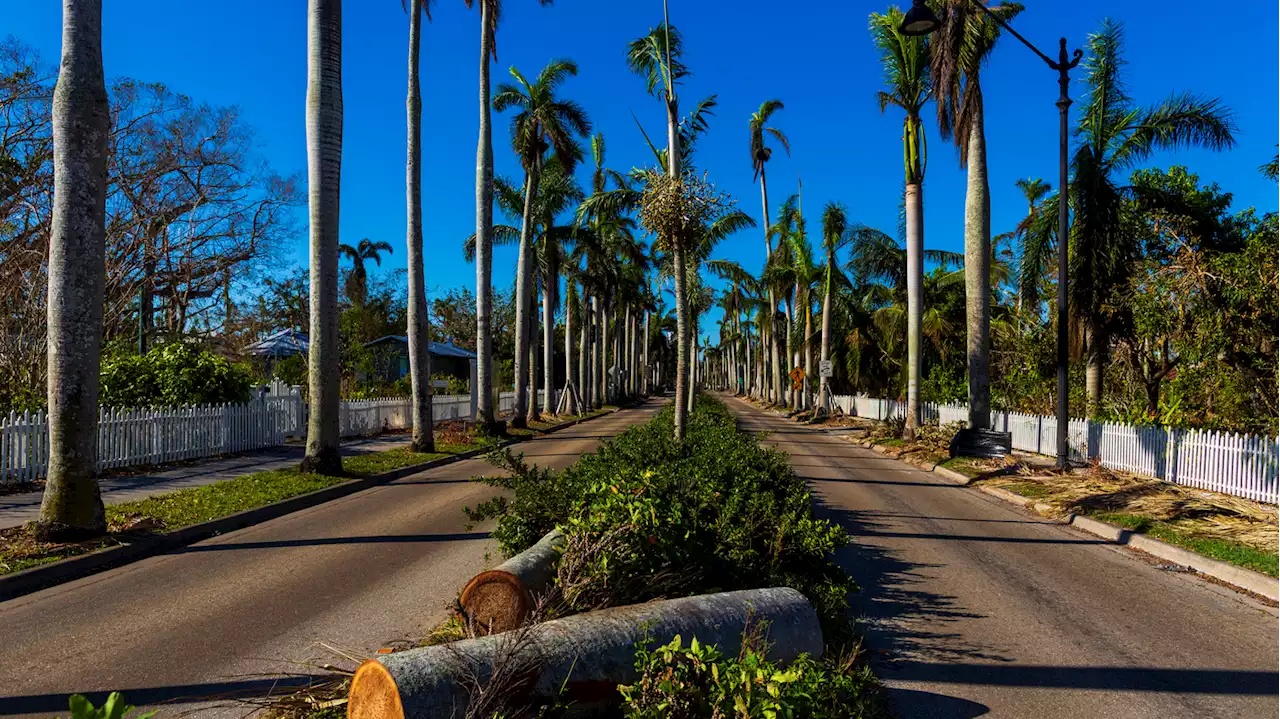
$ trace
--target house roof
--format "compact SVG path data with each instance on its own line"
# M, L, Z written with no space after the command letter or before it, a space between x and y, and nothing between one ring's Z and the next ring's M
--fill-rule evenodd
M307 353L309 346L308 334L291 329L275 333L246 347L245 352L249 354L264 356L283 357Z
M457 357L467 359L477 359L477 354L451 344L434 341L429 341L429 352L434 355L445 357ZM400 335L388 335L366 343L365 346L369 346L393 341L408 345L408 337Z

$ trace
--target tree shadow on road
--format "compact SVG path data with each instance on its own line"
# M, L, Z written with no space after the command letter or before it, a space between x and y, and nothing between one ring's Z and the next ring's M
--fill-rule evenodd
M959 604L956 597L929 590L921 571L937 566L908 561L889 549L856 539L875 536L888 525L876 520L873 512L845 509L826 504L820 496L815 495L815 515L842 525L855 539L836 554L836 561L851 573L861 590L850 597L850 610L878 663L890 669L895 661L910 659L929 661L954 661L968 659L991 661L1010 661L1006 657L988 647L975 645L965 640L960 632L947 631L947 625L960 620L980 619L985 616Z

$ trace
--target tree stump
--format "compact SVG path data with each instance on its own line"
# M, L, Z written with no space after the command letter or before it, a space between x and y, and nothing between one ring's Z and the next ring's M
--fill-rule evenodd
M497 567L473 577L460 592L459 603L465 619L471 624L492 635L519 627L536 607L536 596L550 585L555 576L555 567L565 543L565 536L557 529L553 529L534 545L507 560Z
M566 617L515 631L381 656L360 665L352 681L348 705L348 719L395 719L464 716L472 697L468 685L507 695L518 692L537 697L554 697L566 686L569 699L588 701L617 696L616 685L636 681L635 658L637 644L645 640L663 645L677 635L715 646L725 655L737 655L747 621L767 623L768 659L784 664L805 653L818 658L824 649L818 616L806 598L796 590L784 587L713 594L608 609Z

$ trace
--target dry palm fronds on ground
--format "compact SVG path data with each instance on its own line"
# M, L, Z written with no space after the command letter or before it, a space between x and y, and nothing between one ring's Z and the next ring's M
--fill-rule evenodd
M1164 522L1181 531L1201 538L1231 540L1268 552L1276 553L1278 543L1278 516L1276 507L1219 493L1171 484L1157 479L1122 473L1097 466L1068 474L1023 469L1017 474L986 479L984 483L996 486L1019 485L1023 493L1063 510L1084 513L1126 513Z

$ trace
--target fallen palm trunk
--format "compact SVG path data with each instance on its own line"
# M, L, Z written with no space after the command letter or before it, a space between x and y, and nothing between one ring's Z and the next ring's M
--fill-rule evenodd
M565 536L557 529L553 529L534 545L507 560L494 569L475 576L463 588L459 598L460 607L468 623L492 633L508 631L520 626L536 606L536 596L548 587L555 576L555 567L565 543Z
M634 681L636 645L646 640L665 644L677 635L715 646L725 655L737 655L747 622L767 623L768 658L786 664L803 652L815 657L822 655L823 643L818 617L807 599L796 590L784 587L713 594L601 610L550 621L511 632L391 654L367 661L358 668L350 688L348 719L390 719L464 716L476 690L508 697L517 694L541 698L553 697L565 686L568 699L591 701L616 695L616 685Z

